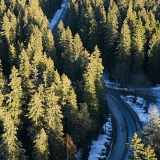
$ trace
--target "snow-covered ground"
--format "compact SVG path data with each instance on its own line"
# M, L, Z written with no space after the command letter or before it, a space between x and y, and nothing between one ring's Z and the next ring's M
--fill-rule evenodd
M111 142L112 126L111 118L110 116L107 120L107 121L103 126L103 131L104 133L99 135L98 139L93 141L92 142L91 149L89 155L88 160L96 160L106 158L106 153L110 151L108 150L107 152L107 145L110 149L111 144L112 146Z
M61 8L57 10L54 14L53 18L50 20L49 27L52 32L54 32L58 25L59 21L64 19L67 8L69 1L70 0L63 0L62 5L61 3Z

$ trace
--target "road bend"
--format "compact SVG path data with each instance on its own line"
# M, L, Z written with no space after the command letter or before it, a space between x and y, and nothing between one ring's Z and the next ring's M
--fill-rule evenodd
M111 153L108 159L109 160L125 160L129 159L127 158L129 154L129 150L126 145L126 143L130 143L131 141L131 137L133 137L134 133L140 130L141 128L141 124L138 118L138 117L133 110L129 108L129 107L120 97L119 93L113 89L108 89L107 100L108 98L108 105L111 112L116 122L116 139Z

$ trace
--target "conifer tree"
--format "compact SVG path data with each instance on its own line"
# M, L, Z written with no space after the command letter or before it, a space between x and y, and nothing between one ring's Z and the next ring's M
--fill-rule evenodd
M73 79L73 46L72 48L73 44L73 38L71 30L70 31L69 27L67 27L65 35L66 35L66 38L63 42L64 52L62 54L62 59L61 59L63 66L63 73L64 73L71 79Z
M154 106L150 112L149 114L149 118L144 128L143 132L144 136L143 141L144 139L144 142L148 143L152 146L150 147L154 146L153 141L153 136L154 138L157 133L160 126L160 121L159 114L158 110L156 106Z
M43 34L42 38L43 52L44 52L48 55L46 56L49 57L53 60L55 65L57 65L57 64L56 49L54 45L54 39L52 34L50 30L46 29L47 30L43 30L45 31L41 33Z
M84 4L86 5L81 4L80 7L81 12L80 16L79 25L80 31L79 33L82 40L83 44L85 48L87 47L88 37L90 25L90 22L95 16L93 9L90 3L91 3L90 1L86 0Z
M114 70L112 70L114 62L115 54L115 47L117 44L118 39L119 35L119 31L118 33L119 28L121 25L121 19L120 14L118 8L116 4L113 0L111 0L110 3L110 5L108 9L107 20L107 32L105 34L105 53L103 57L104 61L104 64L108 70L112 75L113 71Z
M12 118L16 126L18 127L18 124L19 126L21 120L20 117L22 113L23 98L23 93L21 83L22 85L22 80L17 69L14 67L13 67L11 72L10 79L10 83L8 85L10 89L10 91L6 96L7 100L6 102L8 111Z
M77 121L75 125L74 137L73 138L75 142L75 145L76 143L79 147L83 147L87 144L85 143L81 144L83 143L80 142L85 141L85 136L86 138L89 131L91 128L91 119L87 108L87 104L85 103L80 103L79 106L79 111L77 117Z
M107 31L107 19L106 15L107 15L103 4L101 7L101 4L98 8L98 11L96 12L99 12L95 15L97 23L98 23L98 33L99 43L97 44L103 55L105 53L104 46L105 36L104 36Z
M3 134L1 135L0 146L0 159L7 160L24 160L28 158L24 155L25 151L22 146L22 143L18 140L17 136L17 132L18 128L14 125L14 121L12 119L10 114L6 111L4 114L3 121Z
M93 52L94 47L99 44L98 29L98 24L96 20L94 19L93 18L90 22L90 26L88 35L89 37L87 44L87 49L91 52Z
M44 129L42 128L36 136L36 137L34 141L34 147L32 155L33 159L34 160L48 160L49 158L49 149L48 140L48 136L46 134Z
M78 80L82 80L82 75L84 72L86 65L88 62L89 53L85 50L84 49L82 42L80 38L79 34L77 34L74 36L73 43L73 57L72 55L73 63L73 79L74 81Z
M62 109L63 117L64 115L63 119L64 133L68 133L69 134L73 133L74 129L74 126L77 120L77 109L78 111L76 96L75 92L72 86L71 87L71 82L66 75L62 75L61 78L62 83L61 96L59 102Z
M29 96L33 91L33 87L34 87L31 81L30 76L32 71L32 67L30 63L30 60L27 53L23 48L22 50L19 57L19 74L21 75L22 81L22 87L25 100L25 104L29 103L28 102Z
M121 31L120 37L120 41L117 47L118 51L115 53L117 53L116 62L117 62L115 66L115 77L117 77L119 81L121 86L123 87L127 83L127 79L129 72L129 64L131 48L131 40L130 31L129 27L127 23L127 20L125 19L122 26Z
M30 129L30 133L34 134L34 131L36 134L37 128L38 128L43 126L43 122L45 110L44 109L44 89L43 85L41 85L38 87L38 91L35 92L32 96L30 101L28 105L28 112L27 117L31 120L32 124L32 126L30 127L31 131Z
M140 155L140 154L143 149L144 145L141 141L141 138L139 138L137 133L135 133L132 138L131 143L130 145L129 143L129 147L133 148L132 149L131 151L130 149L130 154L128 158L132 160L132 159L137 160L141 160Z
M79 15L79 6L77 1L76 0L72 0L72 2L71 0L68 6L66 15L67 19L66 18L65 23L67 27L68 25L71 30L74 36L77 32L78 30Z
M132 47L131 60L132 72L135 73L142 72L143 70L144 53L144 47L146 42L145 31L143 24L142 26L142 22L139 18L136 22L136 24L135 28L133 32L132 41Z
M100 107L99 103L99 99L101 92L103 88L103 86L101 74L103 71L102 61L100 57L100 53L98 48L96 45L94 52L90 55L89 60L89 62L87 66L86 67L86 71L85 71L83 76L84 78L84 101L88 106L88 110L92 118L97 119L98 117Z
M148 63L149 70L149 74L151 79L153 83L154 84L158 84L160 82L160 78L159 74L160 76L159 70L160 72L159 65L158 65L160 61L159 53L160 43L160 31L158 30L157 29L155 35L154 33L149 43L150 47L149 54L149 65Z
M56 94L55 83L53 83L51 87L47 89L46 88L45 95L45 102L46 108L45 115L46 115L44 119L45 123L45 127L48 135L49 144L49 148L51 156L51 159L56 159L54 160L62 159L64 155L63 150L63 130L62 119L63 117L60 105L58 104L59 98L59 97L54 94Z
M17 20L14 14L14 12L13 14L9 8L7 11L8 12L4 14L2 22L2 27L4 36L5 36L9 46L10 45L17 43L16 42L16 34L17 24Z

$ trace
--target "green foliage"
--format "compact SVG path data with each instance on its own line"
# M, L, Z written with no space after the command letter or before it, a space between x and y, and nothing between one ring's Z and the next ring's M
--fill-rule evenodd
M124 87L127 83L129 79L125 78L128 77L129 73L130 58L131 50L131 38L130 31L129 27L127 23L127 20L125 19L122 26L121 31L120 37L120 41L117 47L118 51L115 53L117 54L116 59L116 64L114 72L115 72L115 76L118 80L119 81L121 86Z
M23 96L22 85L21 87L22 80L19 74L17 69L14 67L13 67L11 72L10 79L10 83L8 85L10 89L9 88L10 92L7 94L6 95L7 100L6 102L8 111L10 114L16 126L18 126L20 123L20 117L22 113L22 108L21 108L23 104Z
M37 134L35 139L34 142L34 149L32 155L34 160L48 160L49 158L49 153L48 148L49 150L48 146L49 148L48 141L48 136L46 134L44 129L42 128L38 134Z
M4 113L3 121L3 125L4 131L2 135L1 134L0 149L0 159L9 160L7 159L16 160L25 160L26 158L25 154L24 156L25 151L22 147L22 143L18 140L17 136L17 132L18 128L16 126L15 128L14 122L11 117L11 115L7 112Z
M160 44L160 40L159 35L160 37L160 32L158 29L155 34L153 34L151 39L150 42L149 58L149 74L151 79L154 84L155 84L159 83L160 79L159 74L160 69L159 71L159 65L158 65L160 60L159 53Z
M55 86L57 86L53 83L51 87L47 89L46 88L45 95L45 107L46 105L44 121L45 123L45 127L48 134L49 145L49 149L51 154L51 158L57 160L62 158L63 156L63 130L62 119L63 117L60 105L58 104L59 98L60 97L56 96L56 91Z

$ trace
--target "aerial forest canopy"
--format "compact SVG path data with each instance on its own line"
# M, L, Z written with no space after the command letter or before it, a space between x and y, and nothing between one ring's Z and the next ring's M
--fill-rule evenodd
M150 81L154 84L160 83L160 56L159 52L160 48L160 14L158 1L150 0L109 0L74 0L70 1L64 22L60 21L55 34L53 35L49 28L49 21L62 2L61 0L0 0L0 159L6 160L11 159L19 160L23 159L38 160L62 160L67 158L76 159L75 155L76 151L80 148L83 154L83 159L87 159L87 155L91 142L99 132L101 126L105 121L108 113L107 104L105 96L106 92L104 85L102 74L105 71L110 73L110 78L119 81L121 86L125 86L134 81L135 77L143 77L143 79Z
M106 71L110 73L110 79L113 80L118 81L122 87L126 86L132 82L134 84L135 77L139 77L141 79L145 79L145 82L150 81L154 85L160 83L160 56L159 52L160 48L160 5L158 0L82 0L78 1L74 0L71 0L69 7L68 12L66 19L66 26L69 26L74 36L77 32L80 36L84 46L90 53L94 50L94 46L97 45L100 50L103 61L104 66Z
M54 37L49 28L49 21L56 9L60 8L61 1L15 0L0 0L0 89L0 159L7 160L9 159L14 160L24 159L37 160L62 160L67 158L76 159L76 153L79 148L84 152L88 153L90 144L92 140L99 132L101 125L106 121L106 117L108 113L105 97L105 90L102 77L103 69L101 54L96 44L91 54L84 47L79 35L73 35L69 27L65 29L61 21ZM84 154L87 158L87 154Z

